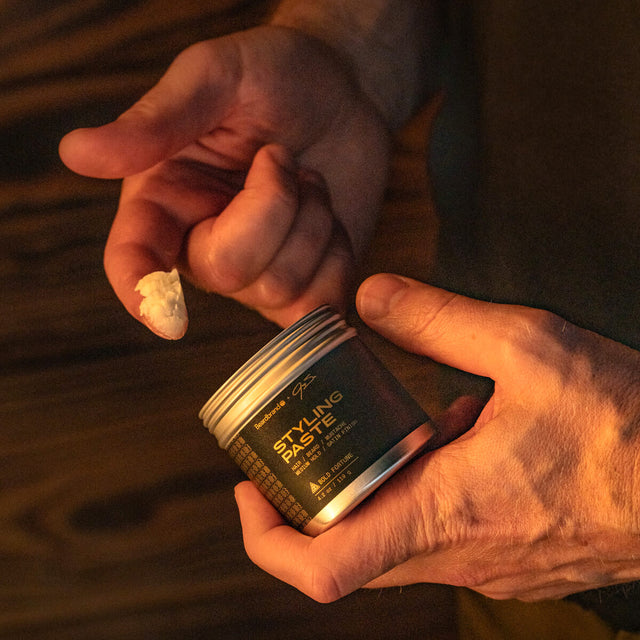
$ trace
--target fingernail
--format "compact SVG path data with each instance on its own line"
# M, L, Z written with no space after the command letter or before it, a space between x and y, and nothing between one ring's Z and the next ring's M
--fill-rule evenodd
M369 320L373 321L381 319L387 316L394 305L403 294L409 286L409 282L398 276L390 274L379 274L370 278L362 284L358 293L358 297L357 304L359 313L364 320Z

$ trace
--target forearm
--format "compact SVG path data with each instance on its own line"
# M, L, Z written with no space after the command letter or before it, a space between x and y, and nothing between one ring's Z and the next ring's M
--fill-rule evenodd
M378 109L390 128L396 128L405 122L423 102L433 87L433 60L436 46L437 14L435 0L299 0L283 0L272 17L271 24L299 29L325 42L341 55L351 67L363 91Z

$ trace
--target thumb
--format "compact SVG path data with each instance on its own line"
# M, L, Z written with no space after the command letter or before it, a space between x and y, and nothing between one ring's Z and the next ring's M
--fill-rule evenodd
M196 44L179 54L159 82L137 102L113 122L96 128L77 129L66 135L60 142L59 153L62 160L70 169L80 174L100 178L121 178L138 173L173 155L215 127L233 96L240 76L238 56L223 42L208 41Z
M517 314L518 307L489 303L469 298L403 277L389 274L379 274L369 278L360 286L356 302L360 316L370 327L406 350L430 357L437 361L474 374L497 380L515 373L512 345L517 344L516 335L519 327L526 331L526 316Z
M404 562L429 545L422 534L424 529L420 524L423 511L417 504L430 500L417 484L423 465L408 465L381 487L346 518L313 539L286 525L276 510L251 482L245 481L236 486L235 494L241 521L246 552L253 562L277 578L286 582L319 602L332 602L369 583L395 566Z

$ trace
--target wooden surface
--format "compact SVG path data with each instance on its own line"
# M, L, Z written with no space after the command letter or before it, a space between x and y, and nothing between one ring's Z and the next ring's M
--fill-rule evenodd
M334 605L318 605L254 567L244 554L232 488L241 475L197 419L198 410L215 388L277 331L274 326L233 302L186 288L192 321L186 339L172 344L156 338L126 314L111 291L102 270L102 250L117 201L119 184L75 177L59 163L56 149L60 136L74 127L101 123L117 115L156 80L173 57L189 43L259 21L268 3L225 0L80 0L70 1L6 0L0 5L0 290L3 311L0 317L0 638L22 639L247 638L451 638L451 590L427 585L355 594ZM424 143L430 115L427 111L401 134L379 239L362 273L393 269L421 277L428 275L436 227L424 181ZM459 379L447 370L401 354L365 332L364 337L417 396L428 411L435 412L457 393Z

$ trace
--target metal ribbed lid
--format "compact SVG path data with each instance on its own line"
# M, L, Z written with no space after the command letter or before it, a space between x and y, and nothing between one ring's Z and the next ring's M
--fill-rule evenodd
M220 446L225 449L250 418L309 367L340 344L356 335L356 330L347 325L343 318L326 305L311 312L283 331L267 344L229 378L200 410L199 417L217 439Z

